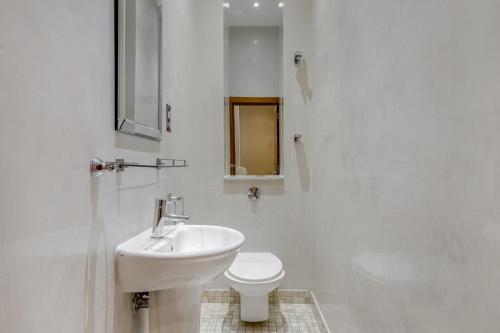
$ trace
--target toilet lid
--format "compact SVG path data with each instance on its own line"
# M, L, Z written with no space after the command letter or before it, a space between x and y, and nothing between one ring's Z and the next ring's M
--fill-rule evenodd
M238 279L251 282L258 282L272 279L278 276L282 271L282 262L275 256L268 252L240 252L228 270L229 274Z

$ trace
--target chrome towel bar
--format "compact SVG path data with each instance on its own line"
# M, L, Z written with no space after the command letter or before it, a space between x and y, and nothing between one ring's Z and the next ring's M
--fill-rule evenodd
M187 167L187 161L180 159L163 159L157 158L155 164L143 164L132 162L127 162L123 159L116 159L112 162L106 162L101 159L96 157L91 160L90 165L90 173L95 177L99 176L106 172L123 172L126 168L130 167L151 168L161 169L166 168Z

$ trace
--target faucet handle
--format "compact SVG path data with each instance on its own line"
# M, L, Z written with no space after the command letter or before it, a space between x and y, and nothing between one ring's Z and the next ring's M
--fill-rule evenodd
M169 203L173 204L174 212L174 214L177 214L177 202L180 201L182 202L182 211L181 215L184 215L184 197L182 196L176 196L171 193L169 193L167 197L167 199L169 202Z
M179 201L184 199L184 197L180 196L176 196L171 193L169 193L167 197L169 201Z

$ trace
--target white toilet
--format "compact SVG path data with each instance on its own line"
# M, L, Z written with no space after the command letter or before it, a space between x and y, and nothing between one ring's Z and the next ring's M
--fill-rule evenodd
M241 310L240 317L242 321L255 322L264 321L268 319L268 294L278 287L285 274L280 259L271 253L267 252L240 252L230 267L225 273L226 278L230 281L230 286L240 293Z

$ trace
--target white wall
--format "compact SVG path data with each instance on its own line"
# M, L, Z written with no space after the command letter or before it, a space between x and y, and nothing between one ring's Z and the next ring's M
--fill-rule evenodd
M499 2L486 0L405 1L315 0L313 14L314 50L310 68L314 106L312 222L314 289L333 332L402 333L447 332L498 332L500 325L500 265L500 204L500 94L500 39Z
M498 304L500 296L498 259L500 230L498 197L500 101L497 90L500 75L499 4L495 1L444 0L419 2L315 0L311 18L308 1L287 0L284 21L284 59L291 59L295 48L305 48L306 64L296 69L289 60L284 63L285 128L284 139L286 180L282 183L257 183L264 195L256 205L246 199L246 190L255 183L224 182L223 61L222 6L219 0L167 0L166 5L166 98L173 105L174 131L162 144L113 132L113 1L51 2L0 0L0 264L0 288L3 298L0 310L0 328L9 332L138 332L139 319L131 313L129 298L115 289L113 253L115 245L150 226L154 200L170 191L187 195L186 209L196 223L221 224L242 230L247 236L246 250L270 250L282 258L288 275L283 287L310 288L312 284L332 329L345 332L496 332L500 326ZM94 181L88 173L88 162L93 155L109 159L117 157L146 162L158 156L188 158L191 167L160 172L131 169L120 175L106 175ZM303 144L293 145L292 138L296 130L305 134ZM315 22L311 36L306 26ZM212 286L226 286L221 280Z
M308 188L300 180L296 158L304 153L294 151L292 143L293 128L301 105L292 96L286 107L285 142L287 179L281 183L256 183L262 190L262 198L256 205L247 201L246 192L253 183L224 183L224 147L222 29L222 2L217 0L166 0L166 100L173 105L173 132L160 143L114 132L114 116L113 1L52 1L48 2L0 0L0 175L0 288L3 300L0 309L0 328L7 332L139 332L140 321L131 311L129 296L118 292L115 287L113 253L117 244L149 227L153 216L154 197L164 197L170 191L187 195L186 209L196 223L227 225L241 230L248 236L244 249L272 251L282 258L287 272L285 287L310 288L310 241L304 204L308 204ZM94 180L88 172L89 160L96 155L109 160L119 157L138 162L149 162L158 156L189 159L190 168L160 171L131 169L122 174L108 174ZM291 31L284 41L289 55L291 45L299 43L304 36ZM300 12L301 1L290 0L290 10ZM289 86L284 95L296 95L296 86ZM288 75L292 75L293 65L287 64Z
M281 75L280 68L282 65L280 27L255 27L233 26L228 28L228 49L227 53L228 71L228 80L229 96L243 96L271 97L280 96L280 87Z
M242 231L248 239L242 249L254 251L271 251L281 258L288 274L283 286L291 288L310 288L310 244L307 210L309 191L308 176L298 176L306 168L296 160L304 160L305 150L295 150L293 143L293 132L304 107L299 92L297 83L288 85L285 89L285 100L284 117L285 181L224 181L224 128L223 37L222 3L218 1L191 1L195 15L191 18L179 16L172 9L166 20L170 22L166 44L170 46L166 91L173 108L174 125L172 134L167 141L173 155L185 157L189 160L190 167L177 173L169 180L168 189L186 196L186 212L192 216L193 223L217 224L232 227ZM293 28L299 26L293 23L306 5L301 1L291 1L286 16L291 28L288 34L285 27L284 46L285 52L290 59L293 45L302 44L306 36ZM258 186L263 194L256 204L247 199L247 190L254 185ZM295 68L291 60L285 64L285 74L293 78L295 74ZM209 287L228 287L227 283L221 279ZM179 5L177 1L172 1L171 7L175 4Z
M0 331L8 332L138 332L135 326L139 324L130 310L129 297L115 290L113 253L116 245L150 226L155 196L164 195L167 189L164 181L170 173L130 169L119 175L106 175L94 180L89 173L89 160L96 155L109 160L120 157L133 161L148 162L159 156L169 155L163 144L135 137L114 133L114 84L113 1L6 1L0 1L0 150L2 158L0 165L0 285L3 301L0 311Z

